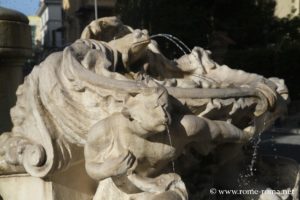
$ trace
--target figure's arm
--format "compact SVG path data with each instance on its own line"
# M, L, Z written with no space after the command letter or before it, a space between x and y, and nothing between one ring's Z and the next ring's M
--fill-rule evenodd
M260 75L253 73L249 73L242 70L231 69L231 68L225 65L220 65L213 61L210 57L210 52L199 47L195 47L189 55L191 62L196 70L192 73L195 75L200 75L204 76L209 80L215 81L223 87L227 87L231 85L238 87L243 85L247 86L255 87L259 84L264 84L271 88L271 89L276 90L276 85L270 80Z
M247 85L252 84L256 82L260 82L265 79L264 77L253 73L248 73L242 70L240 70L232 69L225 65L220 65L213 61L210 57L210 52L199 47L195 47L189 56L191 61L193 60L194 67L199 69L193 71L196 75L197 74L203 75L208 78L218 82L219 83L225 83L229 85L236 85L238 86L243 85ZM194 60L192 59L194 56Z
M186 115L181 119L180 123L184 128L187 136L191 138L197 138L197 140L201 142L216 143L237 142L241 142L246 140L250 137L247 133L243 131L231 124L224 121L211 120L204 118L198 117L194 115Z
M122 154L115 158L111 158L104 161L104 162L91 161L86 161L86 169L89 176L98 181L100 181L106 178L120 175L124 174L129 171L135 163L136 159L134 155L129 151L125 152L122 153Z
M263 111L257 111L257 113L261 113L265 112L264 108L271 108L272 109L275 105L277 98L278 94L276 93L277 89L277 85L272 81L257 74L252 73L248 73L242 70L238 70L232 69L225 65L219 66L218 67L218 64L216 68L211 70L207 75L207 77L215 80L221 84L221 86L224 85L222 86L232 85L236 87L248 87L256 89L258 93L261 100L261 104L265 107L261 110ZM269 105L264 105L265 103L263 102L265 102Z
M121 152L122 148L114 148L115 142L114 133L112 133L112 129L111 124L115 115L114 115L99 122L89 131L86 146L85 144L84 151L85 156L86 164L85 162L87 172L92 178L99 181L109 177L114 176L120 175L126 173L130 168L134 166L135 162L135 157L132 153L125 149Z
M209 72L206 76L215 80L220 83L225 83L229 85L241 86L242 85L252 85L258 82L262 82L266 79L262 76L252 73L248 73L242 70L238 70L232 69L225 65L219 66L217 64L217 67L209 71Z

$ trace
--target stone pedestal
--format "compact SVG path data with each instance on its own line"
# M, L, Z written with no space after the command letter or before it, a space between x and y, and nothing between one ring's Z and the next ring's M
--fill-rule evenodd
M28 24L28 20L26 16L21 13L1 7L0 8L0 134L5 131L9 131L11 128L11 122L9 112L10 108L15 104L16 100L15 93L18 86L23 80L22 66L28 57L29 58L31 55L31 30Z
M51 181L46 181L39 178L29 176L25 175L17 175L13 176L0 177L0 193L3 200L60 200L64 199L69 200L91 200L93 196L79 191L62 184Z
M97 183L87 176L84 169L84 165L80 164L64 172L58 174L52 177L43 179L34 177L24 174L20 174L5 176L0 176L0 195L3 200L91 200L96 191Z

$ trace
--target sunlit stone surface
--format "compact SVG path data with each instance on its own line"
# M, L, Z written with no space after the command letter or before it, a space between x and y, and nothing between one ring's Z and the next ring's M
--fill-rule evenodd
M241 147L253 137L268 128L274 120L285 112L288 99L288 92L283 80L276 78L268 78L238 70L234 70L224 65L220 65L210 59L210 52L198 47L189 50L179 58L172 60L168 59L159 51L159 47L154 38L148 35L148 31L135 29L125 25L115 17L107 17L93 22L85 28L80 39L60 52L51 55L32 71L17 91L17 105L10 111L14 129L1 135L0 140L0 174L15 176L18 172L41 178L38 184L45 184L46 179L54 182L58 176L64 179L65 183L77 182L87 187L95 200L163 199L167 200L208 199L206 192L211 182L206 176L217 176L222 180L229 180L225 175L233 177L239 174L241 163L245 161L244 151ZM66 184L66 195L73 187L80 195L85 193L72 185ZM254 186L263 189L270 187L262 182ZM83 172L81 177L76 173L71 173L73 168ZM225 174L225 167L231 170L234 174ZM232 181L230 186L235 189L237 185ZM202 174L198 174L198 169L202 169ZM54 196L49 199L61 199Z

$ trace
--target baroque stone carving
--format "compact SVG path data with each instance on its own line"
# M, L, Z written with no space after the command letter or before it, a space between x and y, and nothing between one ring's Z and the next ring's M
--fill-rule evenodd
M285 111L288 98L288 92L283 80L276 78L267 79L259 75L232 69L227 66L218 64L210 59L210 52L197 46L190 52L175 60L168 59L159 50L158 44L149 36L146 30L134 29L125 25L114 16L96 20L86 27L82 34L82 38L65 48L63 52L54 53L34 69L17 91L17 104L11 111L11 116L14 126L11 132L3 133L0 138L0 174L28 173L37 177L49 177L85 159L86 172L100 183L94 199L121 199L188 199L188 193L184 182L173 162L183 155L189 157L191 151L195 151L201 155L207 155L223 144L243 144L256 134L271 125L273 121ZM226 163L227 156L223 156Z

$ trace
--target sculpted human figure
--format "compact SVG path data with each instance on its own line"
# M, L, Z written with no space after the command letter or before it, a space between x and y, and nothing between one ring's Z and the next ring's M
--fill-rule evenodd
M106 118L95 124L88 134L87 141L85 148L86 170L91 177L99 181L112 177L129 176L125 177L127 188L133 184L130 193L147 192L152 194L151 199L161 199L163 195L165 199L188 199L183 182L180 185L180 193L176 192L176 188L177 182L181 180L177 174L166 174L156 178L147 177L156 172L158 166L163 165L174 157L175 153L175 148L168 144L151 142L148 138L156 134L164 132L171 120L168 111L168 95L163 87L156 88L146 88L139 94L126 100L125 108L122 112L114 114ZM174 188L168 191L172 184Z
M174 154L174 150L172 147L157 143L152 143L146 139L154 134L161 133L165 130L169 120L167 109L168 103L167 99L168 97L163 88L147 88L139 94L126 100L125 107L122 112L113 114L94 125L89 132L85 149L86 164L88 172L94 173L98 176L92 176L99 180L112 176L123 174L137 162L135 158L142 159L150 159L157 156L156 160L163 160L166 156L170 158ZM147 160L152 166L157 165L154 160ZM109 162L116 163L115 167L120 169L111 170L114 165L110 165ZM110 159L116 157L116 161L110 161ZM164 152L159 151L164 150Z
M144 192L149 193L150 199L161 199L163 195L165 199L187 199L187 194L183 183L179 184L180 190L174 185L174 191L167 191L170 185L180 182L180 177L173 173L163 174L155 178L150 178L160 173L162 169L169 165L171 161L180 155L185 146L191 143L197 143L196 150L203 154L207 154L218 144L225 142L243 142L251 137L232 125L221 121L212 121L208 119L198 117L194 115L171 115L171 108L172 106L166 91L161 85L157 88L146 88L139 94L126 100L124 111L112 115L95 124L88 134L87 141L85 148L86 170L91 177L99 181L112 177L118 177L115 182L123 176L122 181L125 181L128 189L129 185L133 185L128 193ZM166 133L167 125L170 129L170 136ZM159 195L155 195L150 193L159 193Z

